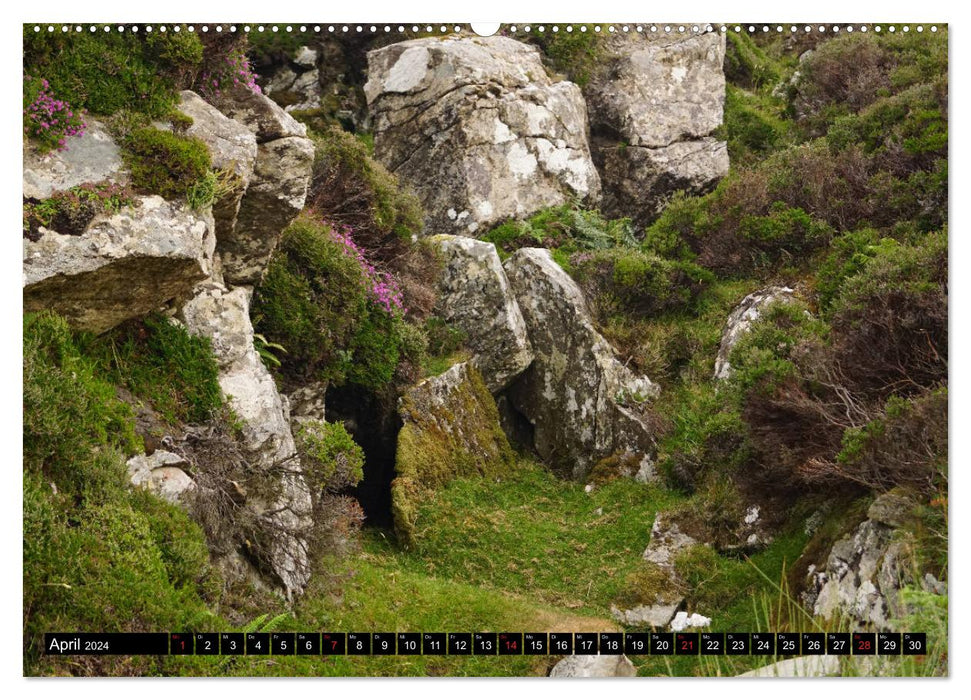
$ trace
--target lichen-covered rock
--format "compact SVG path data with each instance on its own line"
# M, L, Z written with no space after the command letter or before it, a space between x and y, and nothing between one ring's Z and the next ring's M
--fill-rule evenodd
M571 678L636 677L636 669L632 663L626 656L622 655L575 655L565 657L554 666L550 673L550 677Z
M184 494L195 489L197 484L181 468L187 464L184 458L176 454L161 450L156 450L151 455L139 454L128 460L127 467L129 480L133 486L145 488L172 504L179 504Z
M217 249L220 257L222 275L227 283L234 285L253 285L259 282L282 232L303 208L310 182L314 151L313 143L307 137L306 128L265 95L238 85L222 92L214 103L220 112L242 125L252 133L257 143L257 154L249 184L242 196L234 227L228 228L220 227Z
M509 217L524 217L541 209L579 199L594 205L600 196L600 182L588 149L586 108L579 88L570 82L554 82L547 76L536 48L506 37L424 38L394 44L368 53L368 81L364 88L373 121L376 157L417 193L425 208L427 232L471 235Z
M243 85L222 91L215 103L216 108L222 113L246 126L255 135L258 145L283 138L296 137L306 138L307 134L305 126L296 120L272 100L262 93L253 91Z
M66 138L66 149L42 154L25 138L23 149L23 197L41 200L51 197L55 193L84 183L105 181L120 184L128 184L129 174L124 165L120 148L107 131L103 124L93 119L88 119L84 135Z
M310 140L300 137L285 137L260 144L252 178L240 204L235 226L227 235L220 235L217 246L221 258L223 274L227 282L236 285L251 285L259 282L282 232L303 208L311 176L314 148Z
M455 365L441 375L426 379L408 391L399 401L399 413L402 423L396 451L396 477L392 483L392 508L396 533L403 546L412 546L416 540L417 510L422 499L431 491L446 484L455 477L478 475L501 475L511 467L514 457L506 437L499 425L499 418L495 403L480 374L470 362L463 362Z
M326 394L328 386L328 382L312 382L291 391L287 396L290 407L290 416L291 424L309 420L326 421Z
M508 283L494 244L462 236L439 235L432 238L432 242L442 254L444 268L438 283L439 299L436 311L447 323L466 334L468 347L476 354L473 360L491 392L498 393L530 365L533 355L522 314Z
M682 532L678 524L663 514L658 513L653 524L649 543L643 554L645 560L652 562L665 569L673 571L674 559L680 552L699 543L696 539Z
M594 157L600 169L604 193L602 211L610 217L629 216L640 226L656 218L669 194L681 189L696 194L712 188L728 171L729 162L726 145L711 136L722 122L725 94L723 66L726 37L716 32L686 35L635 33L605 37L601 50L605 58L585 90L594 138Z
M231 234L236 222L236 218L242 197L252 178L257 154L257 146L255 134L243 124L224 115L192 91L181 91L179 111L192 118L193 122L185 131L188 136L197 138L206 144L210 154L213 168L232 174L236 179L232 190L219 198L213 205L213 215L215 220L217 238L223 238Z
M913 544L907 533L872 519L866 519L852 532L835 543L822 567L810 569L808 586L803 595L803 601L813 614L828 619L836 617L851 617L856 623L886 628L890 619L902 617L906 612L899 599L899 591L911 578L908 573L908 561Z
M124 321L154 311L168 301L188 296L194 285L210 275L215 242L214 223L208 212L196 213L184 206L166 201L157 196L139 198L137 207L129 207L109 217L96 219L81 236L63 235L43 228L40 240L23 240L24 311L52 309L68 319L73 327L101 333Z
M219 382L228 404L240 422L244 447L259 467L280 473L276 499L264 504L252 498L246 503L269 521L271 541L267 563L289 596L299 593L310 577L306 535L312 525L312 503L308 488L301 474L286 404L253 345L253 329L249 318L250 289L242 287L228 291L218 284L210 283L200 286L195 297L183 306L181 313L187 328L192 333L209 339L219 366Z
M658 387L646 377L635 374L616 358L613 348L594 328L579 287L554 261L547 249L522 248L506 261L504 268L523 315L535 358L532 364L508 390L512 404L534 425L535 449L555 467L577 479L583 479L597 462L612 455L630 455L649 472L653 472L654 434L643 412L643 404L658 393Z
M650 605L641 605L628 609L621 609L614 605L611 606L611 616L620 623L629 626L641 627L648 626L658 629L666 628L672 621L677 613L680 606L683 602L683 597L679 597L673 602L660 602Z
M793 299L793 289L786 287L773 286L756 291L746 296L732 312L726 323L718 353L716 357L714 375L714 379L726 379L730 377L732 369L729 360L732 350L738 341L751 327L766 307L775 302L785 302Z

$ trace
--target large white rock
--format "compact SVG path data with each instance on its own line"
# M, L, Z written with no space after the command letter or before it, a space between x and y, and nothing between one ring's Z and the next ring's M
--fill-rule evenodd
M554 666L550 673L550 677L570 678L636 677L636 669L630 660L624 655L575 655L565 657Z
M438 235L430 240L442 254L444 266L438 285L439 297L436 312L453 327L465 333L468 347L475 353L474 361L491 392L497 393L506 388L512 380L528 367L533 358L532 348L527 335L525 323L493 244L462 236Z
M130 483L134 486L148 489L170 503L177 504L181 503L183 495L196 489L196 484L181 467L186 466L186 460L177 454L157 449L150 455L138 454L127 461L127 469Z
M711 137L722 121L725 95L723 65L726 38L721 33L659 34L633 33L604 37L600 50L606 57L585 90L594 138L594 157L601 169L604 197L602 209L609 216L631 216L637 225L647 224L659 214L667 198L677 189L696 194L709 190L728 172L729 162L726 144Z
M302 476L290 427L287 407L272 377L253 346L253 329L249 317L250 289L241 287L228 291L219 284L210 283L200 286L195 297L182 307L182 317L190 333L210 339L219 367L219 383L229 405L240 422L244 447L262 468L279 471L278 499L271 503L246 503L267 519L272 538L268 563L289 597L301 592L310 575L306 535L312 524L312 502L309 490Z
M534 426L535 449L554 466L578 479L583 478L598 461L609 456L624 455L639 463L647 478L653 478L654 434L642 412L643 404L658 394L659 388L645 376L636 375L618 360L613 349L594 327L579 287L556 263L547 249L522 248L505 262L504 268L523 315L535 357L531 367L508 389L511 402Z
M785 302L793 299L793 290L788 287L775 286L762 289L747 295L731 313L726 323L715 363L714 374L714 379L726 379L730 377L732 370L729 360L732 350L742 336L746 334L753 324L759 318L766 307L775 302Z
M40 240L23 240L23 302L25 312L51 308L64 316L77 328L101 333L128 319L144 315L171 300L188 296L194 285L210 275L215 244L214 221L208 212L193 212L184 205L168 202L157 196L139 198L138 204L111 216L96 219L81 236L64 235L42 228Z
M66 138L65 150L42 153L25 138L23 149L23 197L37 199L46 199L55 193L81 184L106 181L118 184L128 184L129 176L122 160L120 148L107 131L103 124L87 117L87 126L83 135Z
M368 81L364 87L374 126L376 157L417 193L425 208L427 232L471 235L509 217L523 217L543 208L579 199L595 205L600 195L599 177L591 159L587 141L587 112L579 87L570 82L553 82L547 75L536 48L505 37L466 38L424 38L394 44L368 53Z

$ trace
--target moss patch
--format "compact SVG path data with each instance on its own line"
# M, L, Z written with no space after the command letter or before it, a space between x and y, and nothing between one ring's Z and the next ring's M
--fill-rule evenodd
M396 533L404 546L413 546L418 535L417 505L432 492L457 477L478 476L500 476L506 473L513 463L513 453L499 423L499 416L494 400L477 370L468 365L457 365L446 374L419 385L402 398L399 410L404 424L399 433L396 458L397 477L392 484L392 505Z
M123 142L123 158L131 172L132 186L137 190L147 194L157 194L169 200L186 199L197 183L208 175L211 167L211 158L207 147L201 140L152 127L142 127L132 131Z

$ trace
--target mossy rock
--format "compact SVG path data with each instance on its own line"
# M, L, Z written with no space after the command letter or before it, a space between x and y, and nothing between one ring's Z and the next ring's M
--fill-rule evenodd
M464 362L454 366L441 375L426 380L413 388L400 400L399 411L403 424L398 436L396 463L397 477L392 484L392 506L396 535L404 547L413 547L419 535L416 518L419 503L456 477L497 477L507 473L514 463L514 456L507 439L500 426L498 409L479 372L470 363Z

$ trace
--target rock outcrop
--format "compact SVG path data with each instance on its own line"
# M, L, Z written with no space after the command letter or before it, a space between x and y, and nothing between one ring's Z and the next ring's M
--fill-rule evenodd
M539 454L557 469L577 479L583 479L595 464L606 457L623 456L653 476L654 434L643 412L644 404L658 393L658 387L646 377L636 375L618 360L612 347L594 328L579 287L555 262L547 249L522 248L506 261L504 268L523 315L535 356L534 362L508 390L513 405L534 427L535 447Z
M659 214L668 197L677 189L696 194L710 190L728 171L729 161L726 143L711 136L722 122L725 94L723 66L726 38L718 33L655 36L633 33L604 38L602 50L608 58L585 89L591 121L592 146L603 184L603 212L610 217L629 216L638 227L648 224Z
M251 501L246 504L266 518L271 539L267 564L279 580L288 596L301 592L309 577L309 565L305 535L311 526L312 501L309 491L302 477L289 421L287 406L269 372L260 359L253 345L253 330L249 315L250 289L241 287L229 291L214 282L200 287L196 296L183 307L181 313L187 328L192 333L209 339L219 366L219 383L229 405L240 422L244 446L260 468L279 474L278 488L272 502L262 503Z
M195 284L210 276L216 240L213 221L208 211L197 213L180 204L168 202L157 196L139 197L137 207L129 207L109 217L96 219L81 236L64 235L41 228L42 235L38 241L23 239L24 311L51 309L66 317L73 327L101 333L126 320L147 314L171 300L187 297Z
M761 315L764 309L772 303L789 301L793 299L793 289L786 287L773 286L756 291L746 296L732 312L726 323L718 353L716 357L714 372L714 379L726 379L730 377L732 369L729 361L732 350L741 337L750 329L752 325Z
M368 53L368 81L364 87L373 122L376 157L418 194L427 213L426 232L471 235L509 217L525 217L543 208L579 199L595 205L600 195L600 181L589 152L587 113L580 89L572 82L553 82L547 75L536 48L506 37L473 38L424 38L394 44Z
M808 588L803 594L803 601L813 614L828 619L838 616L851 618L858 624L887 629L891 620L902 618L908 610L898 594L903 586L915 583L912 563L915 544L909 528L912 503L905 497L892 491L878 497L868 509L867 518L853 531L834 544L824 564L820 568L810 567ZM939 594L947 589L930 574L926 574L917 583L927 591Z
M282 232L303 208L310 182L314 153L313 143L306 137L306 129L269 98L246 88L225 91L216 105L222 113L244 125L256 137L257 153L251 180L239 204L235 226L224 234L221 230L217 248L220 256L225 282L236 285L250 285L258 283Z
M63 191L84 183L95 182L110 182L118 184L128 184L129 176L121 156L121 150L102 123L93 119L88 119L84 135L66 138L66 148L42 154L25 139L23 151L23 197L40 200L48 198L58 191Z
M554 666L549 675L556 678L595 678L618 677L636 677L636 669L630 660L624 655L576 655L565 657Z
M452 326L465 334L468 347L475 353L473 360L490 390L494 394L503 390L532 363L533 354L522 315L511 290L494 244L467 237L439 235L430 240L442 254L444 268L438 283L439 299L435 312Z
M426 379L408 391L399 401L399 413L402 423L398 436L396 460L396 477L391 487L395 531L401 543L408 547L414 543L417 506L425 494L457 477L479 475L500 475L513 465L514 458L507 439L500 426L496 405L481 376L471 363L463 362L453 366L441 375Z
M213 207L217 239L226 239L232 236L243 194L251 183L257 155L257 144L255 134L241 123L224 115L192 91L185 90L180 95L179 111L192 118L193 122L185 131L188 136L200 139L208 147L213 168L231 174L234 180L232 189L218 198Z
M156 449L151 455L139 454L128 460L127 464L129 480L133 486L144 488L149 490L170 503L177 504L182 502L183 495L195 489L196 485L192 478L181 468L187 465L186 460L178 454Z

